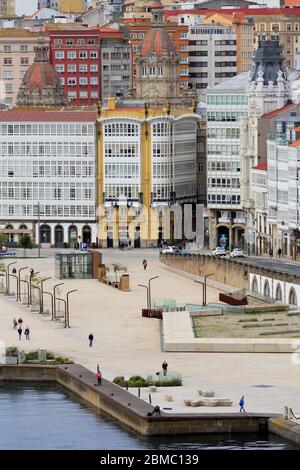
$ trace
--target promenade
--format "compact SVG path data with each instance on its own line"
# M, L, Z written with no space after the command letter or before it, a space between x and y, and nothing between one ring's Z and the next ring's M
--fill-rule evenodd
M99 362L105 378L112 379L118 375L123 375L127 378L132 375L154 373L160 370L163 359L169 363L169 372L174 371L182 374L184 386L175 388L166 392L161 390L153 396L154 404L158 403L163 407L172 407L173 412L194 411L184 406L183 399L197 398L199 389L215 389L217 397L234 399L233 408L217 408L221 412L238 411L238 401L241 395L245 395L247 409L252 412L281 413L285 404L293 408L296 413L300 411L300 353L298 366L293 363L290 354L270 354L186 353L162 353L161 348L160 325L158 320L142 318L141 309L146 303L145 290L137 286L145 283L150 277L159 275L159 279L152 282L152 298L175 298L180 303L202 303L202 287L189 278L169 270L159 262L157 250L133 250L129 252L121 252L117 250L103 250L103 259L105 263L119 262L127 266L131 277L131 292L124 293L93 280L66 280L64 290L79 289L71 296L70 309L71 329L67 329L46 317L31 312L24 306L4 296L0 296L0 338L9 346L15 345L23 348L27 351L43 347L59 355L66 356L94 371ZM18 267L29 266L40 272L42 277L53 276L46 284L47 290L60 281L54 278L54 257L23 260L18 261ZM31 341L18 341L17 332L12 330L12 319L20 316L24 319L24 328L28 325L31 331ZM219 291L209 286L207 290L208 301L217 301ZM88 347L88 335L92 332L95 338L93 349ZM174 396L174 402L167 404L164 399L165 392ZM214 408L195 408L196 412L216 412ZM143 270L142 261L146 257L148 261L147 272ZM147 398L145 390L142 395Z

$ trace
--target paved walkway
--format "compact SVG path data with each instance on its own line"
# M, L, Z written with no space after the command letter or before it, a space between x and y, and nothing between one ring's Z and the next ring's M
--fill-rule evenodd
M78 293L72 294L70 318L72 329L65 329L60 325L29 311L13 300L0 295L0 337L8 346L17 345L28 351L42 347L61 355L69 356L75 361L95 371L98 362L106 378L111 379L118 375L123 375L127 378L135 374L152 374L160 370L163 360L167 360L170 371L175 371L183 375L184 386L172 390L175 400L171 405L173 411L187 411L182 402L184 398L197 398L198 389L215 389L218 397L234 399L234 406L223 411L237 411L240 395L245 394L246 408L252 412L281 412L285 404L293 408L296 413L300 412L300 354L296 357L299 365L293 363L289 354L281 354L161 353L159 320L142 318L141 311L146 301L145 290L137 286L146 282L149 277L159 275L159 279L153 282L153 298L169 297L176 298L179 303L201 303L201 286L190 279L170 271L160 264L157 250L133 250L129 252L121 252L117 250L103 250L104 262L108 264L117 260L128 266L131 277L131 292L123 293L95 280L74 280L65 282L65 290L78 288ZM44 258L37 260L20 260L17 267L32 266L46 277L50 275L54 276L54 258ZM12 330L12 319L21 315L24 321L24 328L28 325L31 331L31 339L28 343L24 338L19 342L16 331ZM217 301L219 291L211 287L207 287L208 301ZM167 392L160 390L155 396L158 403L165 407L164 396ZM88 347L88 336L92 331L95 337L93 349ZM195 408L195 411L215 412L216 408ZM148 261L148 267L145 273L142 267L142 260L146 257ZM49 290L58 281L54 279L45 283ZM271 387L257 387L259 385Z

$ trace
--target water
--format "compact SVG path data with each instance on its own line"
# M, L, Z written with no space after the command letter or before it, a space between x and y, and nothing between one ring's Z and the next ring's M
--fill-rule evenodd
M37 384L13 383L0 383L0 450L34 450L44 450L48 449L65 450L125 450L172 450L177 449L181 450L222 449L273 449L277 450L300 449L297 446L271 434L266 440L260 440L254 435L243 435L233 436L223 435L167 436L145 439L122 426L105 414L97 410L68 391L56 384L50 383Z

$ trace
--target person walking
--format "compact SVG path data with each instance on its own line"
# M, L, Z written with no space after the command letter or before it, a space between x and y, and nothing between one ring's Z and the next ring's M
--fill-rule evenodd
M89 337L88 335L89 343L89 347L92 347L93 345L93 343L94 337L92 333L90 333Z
M13 329L16 330L17 328L18 323L16 319L14 317L13 322Z
M18 319L18 324L21 328L22 327L23 321L21 317Z
M271 259L273 256L273 251L272 247L270 247L269 251L269 255Z
M145 271L147 268L147 266L148 264L146 259L144 259L142 263L144 268Z
M22 335L22 331L23 331L21 326L19 326L18 331L17 329L19 336L19 340L21 340Z
M240 410L240 412L246 412L244 408L245 400L244 401L244 396L242 396L239 402Z
M102 374L100 370L98 369L96 373L97 383L98 386L101 386L102 384Z
M162 365L163 373L164 376L168 375L167 374L168 365L166 361L164 361Z
M282 250L280 247L278 250L278 258L281 258Z
M29 334L30 336L30 331L28 327L28 325L24 331L25 336L26 340L30 340Z

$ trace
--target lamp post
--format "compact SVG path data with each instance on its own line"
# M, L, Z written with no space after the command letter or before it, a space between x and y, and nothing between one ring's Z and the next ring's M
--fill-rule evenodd
M40 258L41 243L40 238L40 203L38 200L38 258Z
M202 305L205 306L206 306L207 302L207 291L206 293L207 287L207 278L214 275L216 273L209 273L211 274L204 275L204 282L195 280L194 282L201 284L203 288L202 295Z
M56 288L57 288L62 285L64 285L64 283L58 283L60 284L56 284L53 288L53 309L52 320L56 318Z
M30 274L29 289L29 295L30 305L32 302L32 278L37 274L39 274L39 272L35 272L33 270Z
M69 295L72 293L77 291L77 289L75 289L68 292L66 298L67 298L66 307L65 325L65 328L72 328L70 327L70 323L69 306Z
M19 300L22 301L21 296L21 272L26 269L28 269L28 267L22 267L24 268L20 268L18 271L18 276L19 292Z
M10 277L9 270L11 265L17 264L16 260L15 262L12 262L7 264L6 277L6 295L9 296L10 294L10 288L9 275Z
M52 278L50 277L48 277L41 280L40 286L41 284L40 296L41 294L40 305L40 314L43 314L44 307L43 296L44 292L43 291L43 283L48 280Z
M151 282L156 279L160 277L159 276L155 276L155 277L150 278L148 282L148 288L149 304L149 309L151 309Z
M144 285L138 284L139 287L142 287L146 289L147 291L147 309L149 309L149 290L148 286Z

